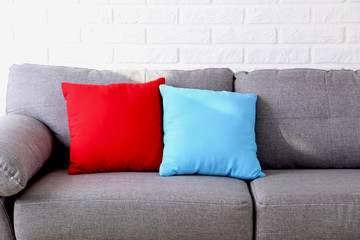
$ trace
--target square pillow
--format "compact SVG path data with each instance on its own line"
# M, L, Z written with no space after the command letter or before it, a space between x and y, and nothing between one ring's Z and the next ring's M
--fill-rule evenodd
M242 94L224 91L220 92L205 90L187 89L161 85L160 90L163 100L163 111L164 145L163 160L160 167L160 176L165 176L189 174L214 175L227 176L249 180L265 176L256 155L257 147L255 140L255 119L257 95L251 94Z
M62 90L67 103L68 120L71 139L70 144L70 164L68 169L70 174L122 171L158 171L162 158L163 147L162 112L161 97L159 91L159 85L165 83L165 79L161 78L157 80L139 84L123 83L106 85L96 85L82 84L62 83Z

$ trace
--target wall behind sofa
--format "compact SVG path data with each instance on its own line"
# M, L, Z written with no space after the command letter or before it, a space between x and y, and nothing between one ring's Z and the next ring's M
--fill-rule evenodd
M0 0L0 25L1 29L0 52L0 115L4 113L6 83L8 68L11 64L27 62L44 64L76 66L105 69L127 68L134 69L140 68L163 69L175 68L180 69L226 66L234 70L250 70L262 68L282 68L305 67L329 69L334 68L360 69L360 0Z

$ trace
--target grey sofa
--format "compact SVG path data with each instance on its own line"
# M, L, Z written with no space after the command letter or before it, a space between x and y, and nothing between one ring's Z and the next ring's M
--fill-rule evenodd
M25 64L11 66L7 94L7 116L0 118L0 239L127 239L360 239L360 73L346 70L329 71L309 69L263 70L233 73L230 69L208 69L189 71L172 70L166 71L101 71L88 69ZM257 155L267 176L249 182L233 178L210 176L187 176L161 177L155 172L123 172L76 175L69 175L67 171L70 137L67 123L66 104L61 92L61 82L104 84L124 82L143 82L152 80L164 76L167 84L180 87L258 94L256 127Z

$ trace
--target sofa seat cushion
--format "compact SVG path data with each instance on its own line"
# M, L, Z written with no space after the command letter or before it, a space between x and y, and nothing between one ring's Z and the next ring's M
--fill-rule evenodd
M327 170L264 170L267 177L255 180L251 182L251 189L254 199L256 211L256 228L255 233L256 239L360 239L360 169L329 169Z
M15 202L14 215L14 225L16 238L20 240L25 239L117 239L193 239L196 235L196 239L252 239L252 200L246 182L232 178L209 176L180 176L164 178L157 173L147 172L122 172L76 175L69 175L66 170L56 170L45 175L32 184Z

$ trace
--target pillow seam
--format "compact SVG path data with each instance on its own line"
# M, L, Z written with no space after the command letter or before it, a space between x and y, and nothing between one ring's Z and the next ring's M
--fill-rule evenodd
M8 177L9 177L9 179L19 187L24 188L24 187L16 177L11 175L10 173L5 170L4 170L3 166L0 165L0 172L4 174Z

